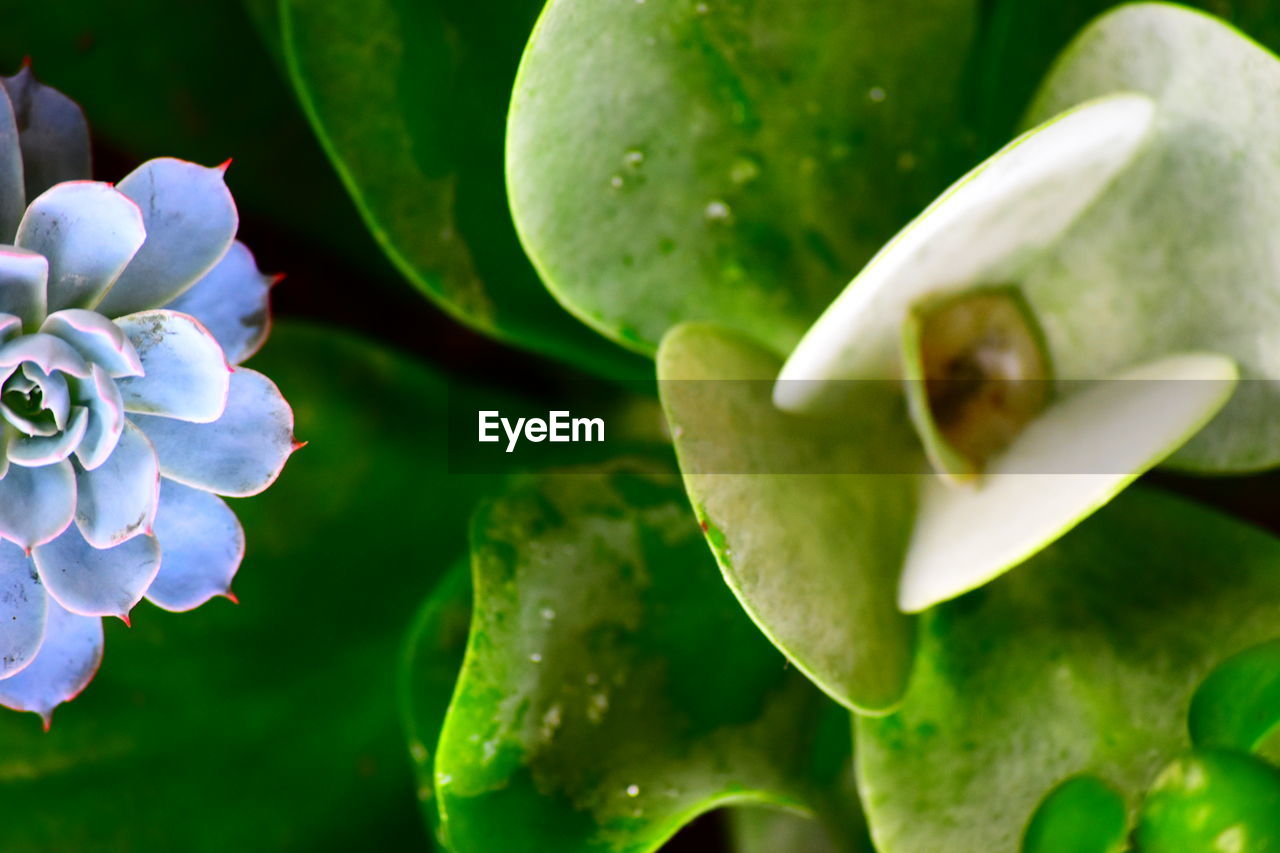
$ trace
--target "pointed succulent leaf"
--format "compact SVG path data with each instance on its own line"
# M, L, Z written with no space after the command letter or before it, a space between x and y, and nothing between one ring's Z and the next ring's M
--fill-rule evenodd
M1222 853L1226 851L1264 851L1280 849L1280 770L1247 754L1219 748L1201 748L1172 762L1160 775L1143 805L1134 839L1142 853Z
M46 594L38 579L30 559L18 546L0 540L0 680L6 679L23 670L35 658L45 632L46 612Z
M65 429L72 414L70 384L64 375L58 372L47 373L32 363L25 363L18 369L24 380L40 391L42 407L49 411L53 418L53 424L58 429ZM71 381L78 381L74 377Z
M9 461L16 465L28 467L44 466L67 459L76 449L85 435L88 423L88 410L81 406L77 406L72 409L67 425L59 431L50 435L29 436L10 433L6 452Z
M43 255L16 246L12 247L0 247L0 311L18 317L27 329L34 331L43 318L46 310L46 288L49 275L49 263Z
M600 3L593 0L556 0L548 5L526 49L510 106L506 153L512 210L523 242L551 291L578 316L620 343L651 354L668 327L683 320L710 320L742 331L785 352L880 243L925 202L965 146L954 87L964 68L978 23L974 3L918 0L888 6L870 2L832 4L816 0L753 6L749 11L708 3ZM892 31L892 40L867 34Z
M913 303L925 298L984 284L1013 281L1030 256L1052 244L1130 162L1149 133L1155 112L1152 100L1140 95L1120 94L1097 99L1055 117L1018 138L954 184L880 251L814 324L786 362L774 400L790 412L822 408L824 394L846 380L885 379L898 377L899 333ZM1084 373L1080 379L1104 375Z
M161 483L159 509L155 519L154 532L162 550L163 561L159 572L146 593L148 599L167 611L190 611L217 595L230 595L232 581L245 553L245 537L243 529L235 515L223 500L214 495L165 479Z
M100 303L92 307L111 318L166 305L209 271L229 249L238 226L238 215L221 168L208 168L173 158L157 158L141 165L117 184L120 192L134 201L141 210L146 232L145 242Z
M102 464L114 449L121 435L125 422L123 401L115 383L100 365L90 364L91 374L89 378L72 381L74 396L77 403L85 407L89 414L85 435L76 449L76 459L86 470L92 470Z
M0 484L0 537L26 549L48 542L60 535L71 523L74 513L76 495L74 474L69 461L63 460L46 466L31 468L10 464Z
M67 342L88 362L99 365L112 377L141 376L144 372L140 359L132 343L127 339L121 326L109 320L96 312L83 309L63 309L47 316L40 328L41 332L55 336Z
M415 6L410 14L394 0L311 0L278 4L286 65L303 108L367 225L403 276L456 318L488 334L555 356L607 375L647 378L649 367L584 327L546 292L520 246L510 220L503 177L502 144L505 117L519 56L543 0L499 0L493 8L503 26L462 6L435 0ZM464 51L447 48L454 43L468 45Z
M901 579L898 605L906 612L917 612L976 588L1015 567L1065 533L1187 442L1226 405L1237 385L1236 367L1229 359L1211 354L1186 354L1166 357L1065 395L1027 425L1009 448L989 462L979 482L970 488L957 488L934 476L924 488Z
M88 616L116 616L124 619L140 600L159 570L161 555L158 543L153 536L137 536L107 549L96 548L84 539L76 525L72 525L58 538L35 549L32 555L41 579L51 597L72 613Z
M254 370L240 367L233 372L225 410L219 419L209 424L190 423L172 418L132 415L131 419L146 433L156 450L164 476L189 486L222 495L241 497L257 494L274 482L295 447L292 411L272 381Z
M0 344L6 343L22 334L22 324L21 319L13 315L4 313L0 313Z
M1121 794L1130 815L1164 766L1191 746L1185 713L1196 685L1224 659L1276 635L1280 611L1280 540L1186 501L1134 487L1020 568L969 596L934 608L920 618L920 643L911 684L900 710L886 717L857 719L859 786L880 853L910 853L1014 851L1043 799L1064 780L1078 775L1095 775Z
M16 244L47 257L49 264L47 310L54 311L73 307L86 308L96 304L138 252L146 236L142 213L134 202L108 184L86 180L57 185L36 198L23 216L17 231Z
M195 317L217 340L230 364L239 364L256 352L268 334L270 322L269 291L274 279L260 272L249 249L237 240L218 263L192 287L164 307Z
M220 347L211 334L193 318L171 310L148 310L118 318L116 322L136 352L143 371L142 375L119 378L117 383L126 411L202 423L212 422L222 415L227 399L230 369ZM0 364L4 350L0 348Z
M109 548L149 530L157 512L160 477L156 454L149 441L139 428L127 422L115 447L104 463L91 470L78 467L76 473L77 498L75 520L82 536L92 547L101 549Z
M1021 278L1021 285L1041 321L1060 376L1094 377L1173 352L1195 350L1221 352L1236 360L1246 381L1237 395L1217 419L1169 461L1171 465L1203 471L1248 471L1280 463L1280 382L1280 261L1268 223L1280 216L1280 166L1275 140L1280 137L1280 104L1272 96L1280 85L1280 60L1226 23L1172 4L1139 3L1122 6L1092 23L1059 58L1036 98L1029 115L1035 122L1081 101L1121 89L1145 93L1157 103L1157 118L1146 150L1064 237Z
M79 378L86 378L90 376L89 366L73 347L61 339L43 333L36 333L23 336L12 340L0 347L0 368L10 368L25 363L35 364L46 374L57 372Z
M448 847L457 852L520 851L656 850L680 825L709 808L733 801L769 802L801 809L823 808L824 794L846 770L840 755L848 748L847 717L770 647L724 588L674 477L662 465L619 462L606 470L526 480L480 510L473 524L474 613L468 650L434 758L435 788Z
M88 126L83 112L75 102L56 90L39 82L25 64L16 75L0 78L12 105L18 126L26 195L33 199L57 183L90 178L91 160Z
M0 242L11 243L26 206L26 198L19 130L12 102L4 88L0 85Z
M83 616L69 612L50 597L47 602L48 612L43 642L35 659L17 675L0 681L0 704L15 710L33 712L41 716L48 730L53 710L56 706L73 698L81 692L97 672L103 656L103 632L100 618Z
M906 418L894 404L897 387L892 383L865 383L855 388L849 415L825 420L801 418L777 411L769 398L781 361L736 333L700 324L685 324L670 331L658 353L659 388L690 499L726 580L749 614L793 663L842 704L869 712L892 708L905 689L912 650L913 622L896 611L895 591L909 535L917 485L915 473L922 460L914 445Z

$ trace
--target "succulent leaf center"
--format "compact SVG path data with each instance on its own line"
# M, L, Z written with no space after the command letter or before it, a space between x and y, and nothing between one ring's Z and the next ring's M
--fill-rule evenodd
M1042 335L1028 306L1015 286L989 286L923 302L911 311L903 332L904 373L911 416L934 468L954 483L976 479L988 459L1008 446L1028 423L1048 404L1052 391L1052 374Z
M57 432L56 418L53 412L46 407L44 390L39 383L28 376L22 367L7 379L0 390L0 411L8 421L24 433L30 435L49 435Z

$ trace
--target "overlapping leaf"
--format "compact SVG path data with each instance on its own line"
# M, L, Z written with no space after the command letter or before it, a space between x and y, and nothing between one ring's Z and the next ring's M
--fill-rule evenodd
M904 409L891 383L866 383L857 389L845 417L807 418L779 412L771 403L772 384L781 364L772 354L738 334L705 324L688 324L675 328L664 340L657 359L661 393L690 499L711 543L726 581L749 614L797 666L843 704L866 711L885 711L897 702L905 688L912 650L913 621L896 610L897 583L914 515L918 459Z
M1041 321L1060 376L1091 377L1176 351L1203 350L1228 354L1239 364L1244 381L1234 399L1212 424L1171 459L1172 463L1199 470L1238 472L1280 464L1280 446L1274 440L1280 421L1280 275L1270 223L1280 214L1280 169L1275 140L1280 133L1280 107L1271 95L1280 85L1280 59L1229 26L1209 16L1170 4L1144 3L1122 7L1089 26L1061 56L1035 98L1029 121L1040 121L1075 103L1123 89L1147 94L1157 103L1156 122L1146 149L1024 279L1025 291Z
M1096 777L1123 794L1131 817L1162 767L1190 747L1186 710L1196 687L1222 659L1280 634L1280 543L1257 530L1178 499L1134 489L1023 567L985 588L925 614L913 680L901 710L887 718L858 720L859 779L873 834L882 853L1002 853L1015 851L1038 803L1060 782L1082 774Z
M663 464L617 463L595 474L578 471L523 481L481 510L472 527L476 606L466 658L433 762L420 764L438 803L443 837L454 853L501 851L651 851L696 814L728 802L759 802L823 812L846 850L857 850L859 825L855 802L838 794L847 768L846 716L772 650L724 589L674 477ZM427 739L439 715L439 666L420 655L409 689L416 756L428 757ZM442 619L428 619L419 637L438 650Z
M966 145L956 89L976 26L976 3L959 0L918 0L895 4L752 0L650 0L642 3L554 0L544 14L525 54L512 102L507 150L511 203L522 238L548 287L582 319L628 347L651 354L667 328L683 320L711 320L737 328L784 352L884 239L944 185Z
M508 0L496 7L453 0L413 3L396 0L286 0L280 4L285 54L293 82L316 131L380 245L407 278L457 318L485 332L609 375L641 376L639 363L584 329L549 297L523 256L507 213L502 175L502 126L519 52L541 3L536 0Z

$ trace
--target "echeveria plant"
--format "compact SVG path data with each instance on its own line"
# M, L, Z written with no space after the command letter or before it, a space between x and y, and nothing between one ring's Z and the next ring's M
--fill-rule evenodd
M0 413L3 435L0 469L0 609L0 704L49 717L54 707L79 693L96 672L103 650L101 616L124 618L144 596L164 609L186 611L229 589L246 547L241 526L221 496L252 496L272 483L295 447L292 412L271 380L238 364L255 352L269 332L268 277L259 272L248 250L234 239L239 219L221 169L170 159L152 159L114 185L89 180L89 142L85 120L76 104L23 71L3 81L0 114L0 363Z

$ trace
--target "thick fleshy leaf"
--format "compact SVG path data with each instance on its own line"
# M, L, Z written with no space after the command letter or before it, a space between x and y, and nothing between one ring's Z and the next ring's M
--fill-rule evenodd
M72 411L66 426L54 434L33 436L9 434L6 449L6 454L9 461L16 465L29 467L44 466L67 459L76 449L85 435L88 423L88 410L83 407L76 406Z
M17 74L0 80L10 99L19 129L23 171L27 198L34 198L57 183L91 178L91 166L89 133L85 117L79 106L65 95L37 81L29 66L24 65Z
M223 353L214 337L191 317L171 310L148 310L118 318L117 323L136 352L144 375L124 377L116 381L126 411L204 423L212 422L222 415L227 400L230 370Z
M91 364L91 377L87 379L71 381L76 402L88 409L89 417L86 432L76 452L76 458L85 469L91 470L102 464L114 449L122 432L125 421L122 398L115 383L99 365Z
M238 224L238 215L221 168L209 168L173 158L158 158L144 163L119 182L118 190L135 202L141 210L146 231L146 241L99 304L92 306L111 318L164 306L192 285L220 260L232 243Z
M467 646L472 610L470 555L455 562L422 605L409 631L402 660L399 688L402 698L403 725L418 784L418 798L427 826L439 849L447 850L441 828L440 812L436 799L435 752Z
M436 0L407 6L394 0L310 0L279 3L287 68L305 110L368 227L402 274L452 315L481 331L567 360L604 375L647 378L648 367L585 328L547 294L519 244L509 216L503 174L502 131L519 55L543 0L502 0L486 8Z
M22 326L20 318L9 314L0 313L0 343L5 343L17 337L22 334Z
M89 366L73 347L61 339L42 333L35 333L16 338L0 347L0 368L10 368L25 363L33 363L47 374L58 372L78 378L85 378L91 376Z
M114 449L104 463L90 470L78 466L76 473L77 497L75 519L81 535L95 548L109 548L149 530L156 516L160 486L160 475L156 454L149 441L139 428L127 422Z
M869 840L854 846L836 846L820 822L809 817L782 810L763 808L739 807L729 810L730 832L733 853L832 853L874 853Z
M231 582L245 554L245 538L243 529L235 515L223 500L213 495L166 479L161 484L159 510L155 519L154 531L162 549L163 559L160 571L147 591L147 598L164 609L174 611L189 611L218 595L231 596Z
M49 274L49 263L43 255L23 248L0 246L0 311L18 317L29 331L34 331L45 315L46 286Z
M153 536L137 536L108 549L96 548L84 539L77 526L72 525L58 538L33 550L33 557L41 579L50 595L71 612L87 616L116 616L127 620L129 613L140 600L159 570L161 559L159 544Z
M53 425L58 429L65 429L72 415L70 383L64 375L58 372L47 373L30 362L20 366L21 379L15 374L10 380L10 387L17 387L30 383L32 391L39 390L41 397L41 405L52 415ZM72 382L77 381L73 376Z
M1237 386L1236 366L1227 358L1210 354L1186 354L1164 358L1068 394L1029 423L1006 451L991 460L979 482L973 488L958 488L934 476L925 486L902 573L898 603L905 612L917 612L970 591L1018 565L1062 535L1180 447L1224 407Z
M658 352L659 388L690 499L729 585L753 619L799 668L844 705L868 711L883 711L894 705L906 688L914 632L910 619L896 612L895 593L912 521L920 456L893 383L867 383L855 389L848 416L822 420L800 418L776 411L770 400L772 384L781 365L776 357L735 333L699 324L687 324L671 330Z
M522 239L552 292L587 322L621 343L651 353L668 327L683 320L711 320L743 331L785 352L877 247L967 162L971 135L963 131L955 92L979 25L977 3L949 0L838 4L814 0L735 7L689 0L637 3L556 0L549 4L527 48L511 103L506 153L512 208Z
M44 635L46 618L46 594L38 579L30 558L18 547L8 542L0 541L0 680L11 677L30 664L36 655Z
M170 614L144 603L134 610L133 629L107 619L109 660L86 693L58 712L52 731L45 735L28 715L0 713L0 742L5 744L5 766L23 771L0 775L8 822L2 847L18 850L167 850L180 838L182 848L197 853L231 850L422 849L427 843L402 729L395 686L406 630L452 555L464 552L467 516L489 478L449 476L445 457L447 384L442 377L403 354L337 328L279 323L257 361L298 404L299 428L316 440L268 492L235 506L245 526L250 550L234 584L240 605L219 598L188 613ZM379 566L377 584L322 582L333 566ZM369 394L383 402L375 409L350 403ZM450 489L425 489L423 483L451 483Z
M76 495L74 475L70 461L65 460L35 469L11 464L0 483L0 537L27 549L47 542L59 536L71 523L74 513Z
M189 289L165 307L195 317L217 340L230 364L239 364L256 352L266 338L270 324L269 291L274 279L260 272L248 248L237 240L218 264Z
M259 493L273 482L295 448L293 412L273 382L265 376L251 369L240 367L233 372L225 410L219 419L209 424L198 424L167 418L134 415L130 418L146 433L156 450L164 476L189 486L227 496L242 497Z
M520 483L503 497L481 508L472 526L475 606L467 654L440 739L433 771L444 836L454 853L539 851L656 850L680 825L704 810L733 801L770 802L799 808L826 809L830 790L847 768L839 756L848 746L847 717L769 646L724 588L674 477L661 465L622 462L596 474L580 470Z
M1028 827L1021 846L1022 853L1122 853L1126 850L1129 822L1124 798L1103 782L1092 776L1077 776L1067 780L1054 789L1039 806Z
M26 206L26 200L19 132L11 100L6 92L0 92L0 242L11 243Z
M1280 721L1280 640L1247 650L1221 664L1198 688L1191 702L1188 719L1192 740L1198 746L1224 747L1244 751L1258 750L1275 732Z
M146 236L142 213L136 204L109 184L89 181L77 181L56 186L35 199L25 213L18 228L16 241L19 246L39 253L49 259L48 311L56 311L71 307L91 307L95 305L138 251Z
M1142 853L1258 853L1280 849L1280 770L1247 754L1224 749L1202 748L1173 762L1158 778L1143 807L1134 839Z
M144 372L140 359L133 345L126 337L122 327L96 312L82 309L64 309L48 316L40 327L41 332L55 336L67 342L89 362L100 366L112 377L141 376Z
M0 704L18 711L30 711L41 715L48 730L54 708L78 695L96 674L103 656L103 632L100 618L78 615L65 610L54 598L49 598L44 638L36 658L21 672L0 682Z
M1254 528L1178 499L1135 487L1026 564L975 593L924 613L913 680L900 711L885 718L857 720L859 787L880 853L1013 853L1042 800L1064 779L1092 774L1122 795L1130 816L1164 765L1190 747L1186 711L1195 686L1225 658L1280 634L1280 542Z
M1122 93L1098 99L1052 119L1015 140L956 183L879 252L811 328L787 360L774 400L790 412L822 408L824 395L844 381L890 379L903 374L899 362L900 331L914 302L975 286L1015 281L1029 257L1051 245L1131 161L1152 127L1154 108L1150 98ZM1100 378L1104 373L1082 373L1072 378Z
M1148 148L1048 254L1020 279L1027 297L1040 317L1059 376L1094 377L1174 351L1201 350L1225 353L1238 361L1244 380L1240 391L1220 416L1169 462L1178 466L1205 471L1242 471L1280 464L1280 445L1274 439L1280 423L1280 376L1280 261L1268 223L1280 215L1280 162L1273 142L1280 134L1280 104L1272 96L1280 85L1280 60L1227 24L1205 15L1169 4L1144 3L1124 6L1093 23L1062 55L1036 98L1030 117L1037 121L1085 99L1121 89L1146 93L1157 102L1157 118Z

